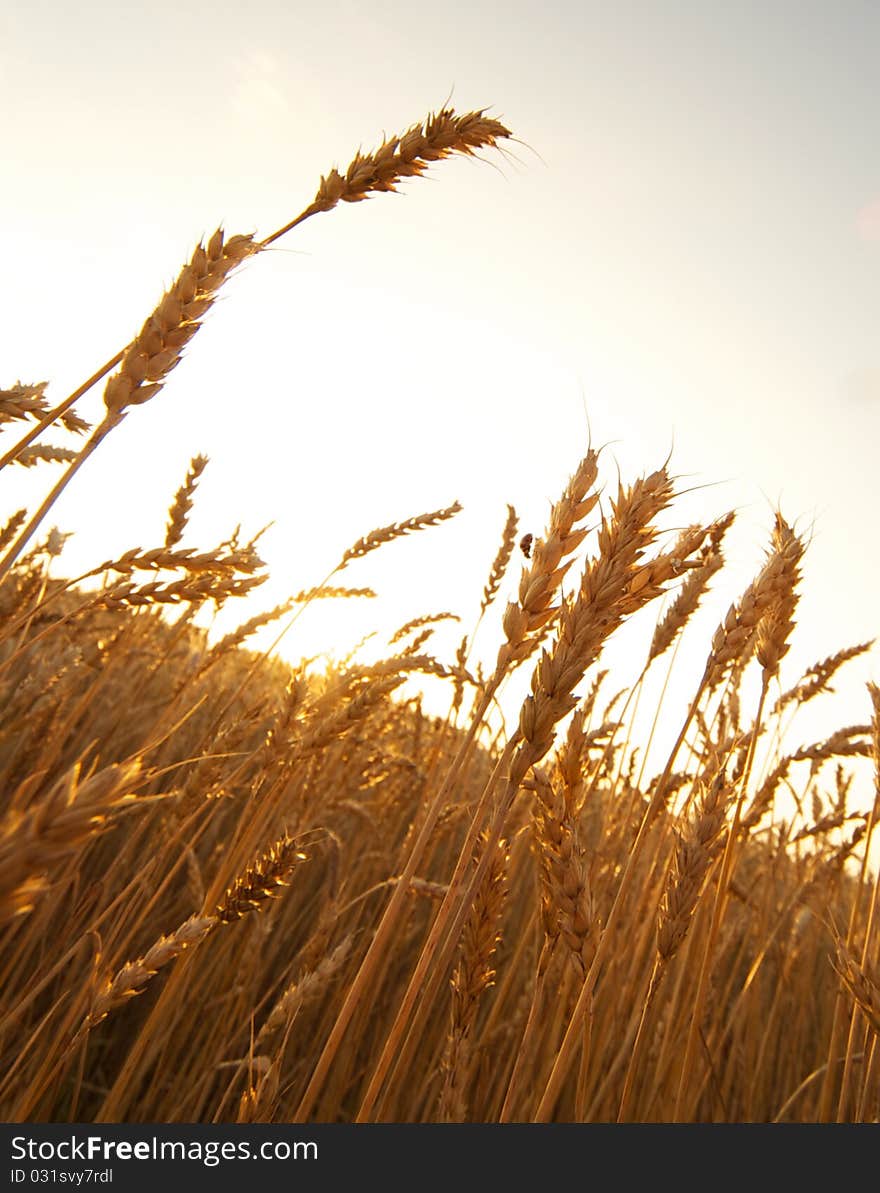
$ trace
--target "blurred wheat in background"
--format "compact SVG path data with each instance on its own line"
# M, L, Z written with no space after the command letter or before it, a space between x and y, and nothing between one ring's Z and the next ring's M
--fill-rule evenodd
M681 528L671 464L624 481L599 449L585 443L542 528L524 529L509 505L496 558L487 561L478 625L495 639L491 665L475 656L471 629L451 659L431 653L437 628L459 619L455 611L414 615L369 662L358 652L325 668L248 647L253 635L321 600L374 601L357 574L361 558L405 536L438 534L461 510L456 503L371 530L340 554L336 570L218 639L208 636L199 616L248 594L267 578L257 541L238 530L210 549L186 544L206 458L196 455L170 505L164 537L67 578L63 535L45 521L57 498L94 453L112 451L114 430L156 397L197 333L228 276L306 219L396 188L450 155L495 152L512 134L488 114L444 109L325 176L303 213L266 239L217 231L197 246L134 340L63 401L52 404L42 381L0 389L3 467L38 467L56 478L35 510L9 510L0 537L0 682L2 694L0 860L0 1108L7 1121L877 1121L880 1110L877 878L869 865L880 767L880 689L868 686L862 723L838 726L817 742L798 736L798 711L830 690L837 671L871 646L847 643L797 676L784 674L801 588L810 583L809 551L794 514L774 514L753 580L717 620L685 705L655 709L676 725L675 742L659 764L633 726L648 672L672 671L697 606L711 606L732 512ZM633 617L657 624L646 659L631 675L607 673L605 643ZM515 671L529 680L515 717L500 715L499 701ZM79 398L102 385L102 417L93 427L75 412ZM444 685L445 713L428 712L413 678Z

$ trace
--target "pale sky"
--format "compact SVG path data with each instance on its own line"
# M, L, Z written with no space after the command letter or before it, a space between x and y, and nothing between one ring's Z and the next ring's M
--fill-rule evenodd
M726 606L759 567L774 505L812 534L797 636L786 674L877 632L877 433L880 426L880 81L880 4L822 0L534 3L303 3L155 0L149 5L5 0L0 10L0 222L4 229L0 385L47 379L57 401L132 337L198 241L217 226L267 235L309 203L321 174L450 100L459 111L488 106L519 138L506 157L438 163L422 181L310 220L235 277L161 395L129 416L59 503L52 521L76 533L65 553L73 571L131 547L161 544L167 507L194 453L210 455L188 542L209 548L240 521L249 532L274 519L263 546L274 580L259 596L263 606L320 580L349 543L372 527L461 500L466 510L453 523L370 557L346 578L380 591L382 602L303 618L290 652L345 645L370 628L450 607L471 625L509 501L536 534L588 441L606 445L606 479L652 471L669 454L683 486L707 486L683 503L677 525L738 507L729 572L706 613L701 651ZM876 660L863 660L841 684L848 710L827 725L869 719L863 681L879 675ZM51 471L4 481L4 511L50 481Z

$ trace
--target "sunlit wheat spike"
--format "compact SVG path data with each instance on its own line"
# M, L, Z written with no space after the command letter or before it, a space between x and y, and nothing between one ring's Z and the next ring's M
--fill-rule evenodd
M184 483L178 490L169 512L165 540L166 549L174 548L181 540L193 505L195 490L199 479L208 463L208 458L202 455L198 455L192 458Z
M778 595L767 613L760 619L757 627L756 656L766 675L771 678L778 671L781 660L789 650L789 639L794 626L794 616L799 594L797 588L801 578L800 565L806 545L794 532L781 515L777 511L772 537L773 551L782 563Z
M356 154L344 174L334 168L321 179L314 201L297 218L262 243L269 244L297 224L317 213L330 211L341 202L358 202L377 192L393 192L402 180L422 175L430 164L456 154L472 157L479 149L496 147L499 141L509 138L513 134L500 122L487 116L484 109L457 115L452 108L444 108L404 132L385 141L374 152Z
M793 761L810 761L813 774L818 769L819 765L834 757L871 756L873 749L872 743L853 740L872 733L872 726L868 723L849 726L842 726L823 741L799 748L791 756Z
M29 468L41 463L69 463L77 459L79 453L74 450L52 445L38 445L23 449L16 456L13 462L18 465Z
M370 587L352 587L325 585L320 585L309 589L302 590L290 598L290 604L305 604L314 600L341 599L376 599L376 592Z
M695 613L712 577L722 568L724 561L721 549L721 542L726 531L732 523L734 515L730 513L715 523L709 531L709 542L702 550L696 567L690 570L665 615L658 624L651 642L648 659L649 663L661 656L671 645L691 617Z
M590 448L579 464L558 501L552 506L548 526L543 536L534 542L529 563L522 570L517 600L508 604L502 621L506 639L499 651L495 674L501 674L509 665L522 662L534 649L541 630L559 613L558 593L563 580L573 561L571 557L586 537L587 529L581 525L598 503L598 493L592 491L598 475L598 453Z
M411 619L398 628L389 640L392 645L402 640L414 631L427 627L431 627L440 622L448 620L459 621L459 616L448 611L440 613L420 616Z
M500 922L508 891L507 868L510 857L506 841L501 841L493 854L491 862L481 883L464 927L459 950L459 959L452 978L452 1019L444 1062L444 1084L440 1099L439 1120L447 1122L462 1122L467 1114L467 1088L473 1065L472 1035L482 995L495 981L494 957L500 940ZM480 853L487 845L487 837L482 835L479 842Z
M575 794L563 780L554 782L539 768L535 768L531 779L526 782L536 796L533 825L540 855L542 886L542 915L545 933L551 943L561 936L571 960L582 978L587 972L594 952L596 917L587 858L580 836L574 803Z
M324 956L314 968L304 973L284 991L269 1013L254 1042L255 1047L265 1047L267 1043L290 1023L304 1004L320 995L348 958L353 942L353 935L349 934L331 951Z
M780 695L773 707L772 712L778 714L791 703L803 704L822 692L834 692L829 683L836 673L847 661L859 657L869 651L875 643L871 640L839 651L814 664L806 670L798 683Z
M341 569L354 559L361 558L385 544L412 532L444 522L461 512L462 506L456 501L451 506L415 516L406 520L375 529L358 540L344 552L339 567Z
M672 865L669 872L657 926L657 953L662 962L669 962L678 951L686 936L704 883L712 863L718 855L724 843L725 815L729 794L723 775L719 775L704 790L684 832L678 835Z
M230 923L252 912L260 910L267 900L280 894L283 888L287 886L294 869L308 858L301 850L296 839L285 835L278 840L259 858L240 875L226 892L215 912L216 918L225 923Z
M251 235L239 235L226 240L222 230L218 228L205 245L199 243L192 257L123 355L118 371L108 379L104 392L104 401L110 415L120 416L128 407L146 402L158 392L170 372L179 363L183 350L197 331L204 316L214 303L217 292L231 272L258 249Z
M664 468L626 488L621 486L610 517L603 520L598 536L599 554L586 565L577 594L562 607L555 644L543 651L531 679L532 692L521 708L519 730L526 747L521 751L514 773L543 759L553 742L555 725L578 703L574 690L599 654L604 643L625 618L663 589L652 583L643 586L636 583L640 570L652 567L642 562L642 556L658 533L651 522L672 501L673 486Z
M747 652L757 646L757 635L760 624L768 616L774 624L777 614L780 619L773 630L768 630L763 638L765 655L768 664L777 663L782 656L775 657L790 632L789 618L793 617L795 584L799 576L799 564L804 545L793 533L781 517L777 515L765 564L754 581L748 586L739 601L732 605L713 636L710 656L706 664L704 684L710 690L716 687L733 667L746 656Z
M48 383L24 384L19 380L9 388L0 388L0 425L9 422L43 417L49 411L49 403L44 394Z
M26 520L27 514L27 510L23 508L13 513L8 519L0 531L0 550L3 550L10 543Z
M399 664L391 675L382 675L377 667L371 668L372 678L357 689L351 698L324 715L315 716L303 733L296 745L296 756L301 757L317 754L338 738L349 732L354 726L363 721L387 701L388 697L405 681Z
M875 974L862 966L848 951L842 939L836 938L836 955L833 965L847 991L864 1016L874 1033L880 1035L880 985Z
M270 624L290 611L294 602L287 600L269 610L254 616L223 637L212 647L210 658L214 660L240 646L251 636L264 626Z
M19 381L13 386L7 389L0 389L0 425L6 422L31 419L40 420L50 414L50 408L45 393L48 383L24 384ZM90 429L90 424L71 411L66 411L57 419L66 429L76 433L82 433Z
M94 998L84 1025L90 1028L101 1022L111 1011L142 992L147 984L160 970L168 965L187 949L198 945L217 925L218 919L212 916L192 916L179 926L172 934L160 937L143 956L132 962L126 963L112 978L106 981Z
M485 613L495 598L512 555L515 545L518 522L516 511L512 505L507 505L508 513L502 535L502 541L492 565L483 593L480 606L480 614Z
M129 582L119 582L108 587L95 595L94 604L110 610L188 603L197 604L210 601L218 605L231 598L243 596L266 581L268 575L247 576L241 578L218 573L207 572L199 575L192 575L166 584L158 581L139 585Z
M223 546L209 552L196 552L193 548L180 549L158 548L147 550L132 548L116 559L106 561L89 573L95 575L110 571L123 575L131 575L138 571L165 571L182 570L193 576L208 573L216 575L233 575L237 573L252 575L265 565L250 543L242 547L224 550Z

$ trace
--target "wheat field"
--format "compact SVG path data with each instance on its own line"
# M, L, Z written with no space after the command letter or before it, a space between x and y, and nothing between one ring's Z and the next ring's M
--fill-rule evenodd
M0 683L2 692L0 864L0 1106L5 1121L171 1122L878 1121L880 1103L877 877L870 864L880 770L880 689L868 685L863 724L841 725L816 742L799 736L797 713L832 690L837 672L872 644L849 644L795 676L785 666L810 557L795 517L775 512L754 579L717 619L684 706L656 710L677 724L676 742L654 770L632 716L648 676L673 670L698 607L711 607L733 513L671 531L678 495L670 464L625 481L591 445L559 491L545 528L526 535L509 505L496 556L474 580L483 631L496 634L492 664L475 661L471 631L449 659L433 654L432 638L457 612L415 617L390 638L382 658L365 662L357 653L322 670L252 647L252 636L320 600L364 602L366 627L373 593L358 582L359 560L406 535L427 535L460 512L456 504L373 529L341 553L334 572L218 640L209 639L198 614L230 605L267 579L257 540L236 534L210 549L189 545L188 522L206 460L196 455L169 508L164 541L104 561L77 578L64 574L63 536L45 521L59 495L136 407L156 399L230 274L309 218L398 187L456 154L495 154L512 134L488 114L444 109L325 176L302 214L265 239L217 232L198 245L135 339L64 400L52 405L42 382L0 389L3 467L38 467L53 479L37 509L10 511L0 534ZM632 618L654 619L650 651L634 674L607 674L604 646ZM529 681L515 717L498 718L498 701L515 672ZM427 711L413 681L428 676L446 692L443 716ZM100 386L103 417L91 427L74 408Z

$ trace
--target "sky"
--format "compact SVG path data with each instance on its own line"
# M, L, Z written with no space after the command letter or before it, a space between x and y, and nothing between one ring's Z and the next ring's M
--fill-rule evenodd
M161 544L167 507L194 454L210 456L187 541L200 547L274 523L260 543L274 579L259 593L261 608L322 579L349 544L368 529L461 500L465 510L452 523L391 546L348 571L348 583L375 586L381 601L307 612L284 642L291 657L327 648L342 652L365 632L449 608L471 627L510 501L535 534L589 442L602 446L606 492L667 460L685 490L673 526L738 509L727 576L718 583L696 640L701 659L718 618L759 567L776 505L810 538L799 623L786 674L877 632L876 447L880 416L880 155L875 127L880 87L880 6L869 1L621 0L617 3L305 3L156 0L150 4L5 0L0 12L0 222L5 230L0 301L0 386L47 379L57 401L130 340L198 242L217 227L265 236L309 204L321 175L450 101L460 111L485 107L515 133L506 153L438 163L424 180L309 220L235 275L160 396L132 413L63 496L50 521L75 532L64 552L72 572L132 547ZM829 726L869 719L864 680L878 677L875 657L853 663ZM52 471L3 478L7 511L41 491ZM97 391L81 404L86 417L101 409ZM438 640L450 658L455 632Z

